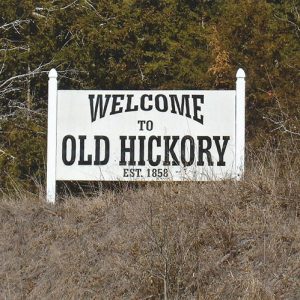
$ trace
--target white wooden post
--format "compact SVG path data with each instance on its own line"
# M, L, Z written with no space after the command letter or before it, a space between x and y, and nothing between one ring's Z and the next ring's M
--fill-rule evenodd
M57 72L54 68L49 72L48 93L48 123L47 156L47 193L46 198L47 196L47 202L55 203L56 189L56 132L57 120L56 122L57 116Z
M239 180L243 178L244 172L245 148L245 78L246 76L244 70L240 68L237 72L236 77L237 77L236 84L236 136L235 134L236 142L236 154L235 158L236 162L236 179Z

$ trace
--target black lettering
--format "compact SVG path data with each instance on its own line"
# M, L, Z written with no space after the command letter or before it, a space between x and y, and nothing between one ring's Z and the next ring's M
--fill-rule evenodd
M108 137L104 136L94 136L95 142L95 156L94 165L106 165L109 160L110 150L110 145ZM100 158L100 141L103 140L104 142L104 150L105 148L104 154L105 154L103 159L101 161Z
M134 95L127 95L127 104L125 112L137 111L138 109L138 105L134 105L132 108L132 99Z
M144 158L145 151L144 146L145 142L145 138L147 137L143 136L139 136L138 138L140 142L139 149L139 158L138 165L144 166L145 164L145 156Z
M217 162L217 166L224 166L226 165L224 161L224 156L228 142L230 139L230 137L228 136L223 136L223 143L222 148L221 150L220 141L220 136L214 136L213 138L215 142L217 150L219 157L219 161Z
M153 105L152 107L152 105L148 105L148 107L145 106L145 102L146 96L150 102L151 100L152 102L152 95L150 95L144 94L146 95L142 95L141 98L141 109L145 111L148 111L152 110Z
M118 97L120 100L124 100L124 95L113 95L112 106L110 115L121 113L123 110L123 108L121 107L118 108L119 105L120 107L120 101L118 101Z
M152 131L153 129L153 121L149 120L146 122L146 127L147 131Z
M166 112L168 108L168 101L166 96L162 94L160 94L155 96L155 109L156 107L157 111L162 112ZM163 103L163 107L161 109L160 104L161 103ZM162 101L160 99L161 97Z
M138 130L143 131L144 129L143 130L144 126L142 126L146 124L146 121L142 120L139 120L136 122L140 125L140 129Z
M149 137L148 146L148 159L149 163L151 166L155 166L159 165L159 164L161 160L161 156L159 155L157 155L157 157L155 161L153 159L153 141L155 140L157 144L158 147L162 146L161 145L161 137L155 136L151 136Z
M105 103L103 103L103 99L101 94L97 96L96 104L94 106L94 101L95 95L89 95L90 104L91 120L93 123L96 119L96 118L98 111L98 107L99 109L99 118L103 118L105 116L109 100L111 96L112 95L105 95Z
M163 165L168 166L171 164L169 157L171 153L172 160L173 158L172 165L179 165L179 161L174 151L174 148L176 144L179 139L179 136L172 136L173 141L172 142L170 146L170 142L171 136L164 136L165 144L165 155Z
M95 95L89 95L90 105L91 121L92 122L94 122L96 119L98 108L99 102L97 97L96 107L95 105L94 107L94 101Z
M129 177L128 173L129 169L123 169L123 177Z
M74 164L76 156L76 141L74 137L75 136L70 135L66 135L63 139L62 144L62 159L64 164L68 166L70 166ZM67 143L69 139L71 142L71 157L68 161L67 156Z
M92 163L92 156L93 155L89 154L86 161L84 158L85 150L85 143L86 137L85 135L81 135L79 136L80 146L80 158L78 164L79 165L91 165Z
M127 149L125 145L127 138L127 136L120 136L121 144L121 159L119 163L119 165L126 165L126 163L125 156L127 152L130 154L130 159L128 165L135 165L136 163L134 159L135 147L135 142L136 136L128 136L130 143L130 145Z
M178 98L176 94L172 95L170 95L171 103L171 113L175 114L184 115L184 111L186 110L185 116L189 118L191 118L189 103L189 95L182 95L181 101L181 105L179 102Z
M195 146L194 139L190 136L184 136L181 141L181 160L184 166L190 166L193 164L195 157ZM189 141L190 147L189 161L188 159L187 161L186 154L186 142Z
M203 115L198 116L198 112L202 111L201 110L201 108L200 104L198 104L197 100L200 100L200 103L203 104L204 102L204 95L192 95L194 107L194 113L193 120L194 120L202 124L203 124Z
M207 136L198 136L199 147L198 160L197 165L200 166L204 166L204 162L203 157L204 153L206 154L208 163L208 166L213 166L213 163L211 154L209 150L211 149L212 143L211 138ZM207 145L205 149L203 144L205 140Z

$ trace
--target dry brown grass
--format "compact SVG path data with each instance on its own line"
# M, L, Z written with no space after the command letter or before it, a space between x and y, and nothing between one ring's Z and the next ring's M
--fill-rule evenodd
M99 191L95 197L69 197L56 206L47 205L43 200L26 193L17 197L3 197L0 203L1 226L0 231L0 299L7 299L291 299L300 299L300 233L299 204L300 184L299 155L273 150L272 154L265 152L250 154L246 179L242 182L187 183L150 185L135 189L124 188L118 191Z

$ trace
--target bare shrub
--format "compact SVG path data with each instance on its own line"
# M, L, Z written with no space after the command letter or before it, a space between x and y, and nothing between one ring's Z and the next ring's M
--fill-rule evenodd
M300 299L300 233L299 210L300 179L299 154L296 147L281 147L271 151L268 144L268 150L249 152L246 178L241 182L225 181L221 182L197 183L193 182L149 184L137 189L99 191L98 196L81 198L71 197L52 207L42 200L25 193L14 198L6 196L0 202L1 227L0 232L0 297L6 299L206 299Z

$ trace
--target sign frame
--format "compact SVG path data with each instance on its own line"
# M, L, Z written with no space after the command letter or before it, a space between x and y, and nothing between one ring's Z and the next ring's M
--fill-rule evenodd
M58 75L56 69L51 69L49 73L48 92L48 124L47 147L47 165L46 200L50 203L55 203L56 197L57 165L57 117L58 95L58 84L57 79ZM236 180L240 180L243 178L245 166L245 88L245 72L240 67L236 74L235 104L235 167L233 177Z

